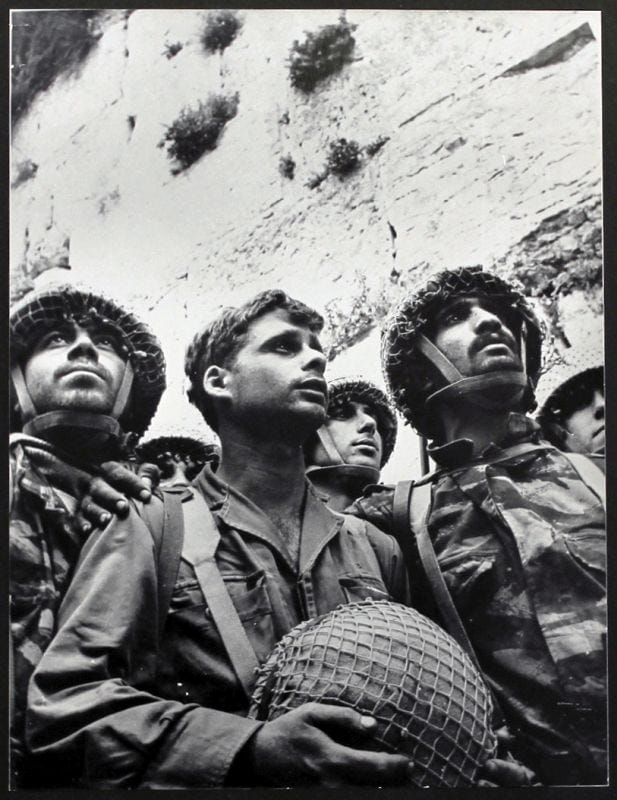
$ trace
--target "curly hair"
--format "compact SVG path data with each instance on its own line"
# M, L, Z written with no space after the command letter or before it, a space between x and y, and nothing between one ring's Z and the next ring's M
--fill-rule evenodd
M230 366L243 346L250 326L257 319L274 310L281 309L287 312L292 322L308 327L314 333L320 333L324 324L323 317L316 311L303 303L288 296L283 290L274 289L262 292L241 306L225 308L216 319L212 321L194 336L186 351L184 368L188 381L187 395L190 402L197 407L206 422L213 430L218 431L218 421L213 403L203 388L203 377L208 368L213 365L224 367Z

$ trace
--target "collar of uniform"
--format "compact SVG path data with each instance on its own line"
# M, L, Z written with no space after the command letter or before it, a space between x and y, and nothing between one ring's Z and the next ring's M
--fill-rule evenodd
M294 565L280 535L266 514L248 498L218 478L207 464L194 481L194 485L198 487L204 496L211 510L230 528L241 530L266 541L285 557L289 564ZM327 542L337 533L343 522L343 517L333 512L318 498L307 479L304 509L301 526L300 553L300 572L310 567Z
M505 434L499 442L489 444L481 454L480 459L497 455L505 448L525 440L535 441L541 439L541 430L539 425L527 415L516 412L511 412L508 417ZM428 446L428 455L441 467L451 469L464 464L472 459L473 451L473 440L461 438L440 446Z

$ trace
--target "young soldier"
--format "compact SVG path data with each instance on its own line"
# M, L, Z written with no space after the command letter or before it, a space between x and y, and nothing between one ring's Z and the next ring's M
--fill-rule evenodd
M604 456L605 436L604 367L595 366L572 375L555 389L545 402L537 417L545 436L550 442L563 451L582 453L587 455Z
M206 467L182 505L195 508L200 543L206 538L205 519L211 514L219 540L213 560L195 557L195 539L186 523L182 559L160 639L157 608L159 569L149 530L135 512L92 534L84 546L79 566L61 608L59 630L33 678L29 700L29 742L48 785L59 775L61 785L158 788L303 783L401 783L410 765L406 757L361 749L341 741L360 742L375 720L336 706L308 704L266 724L246 718L253 662L262 663L280 638L300 621L327 612L341 603L375 597L407 601L408 589L400 552L394 540L365 523L334 514L315 496L305 477L302 444L325 421L327 387L323 374L326 362L318 338L323 322L317 313L279 291L268 291L240 308L228 309L195 338L187 352L186 371L190 382L189 397L221 439L221 461L216 474ZM222 623L209 589L221 579L232 608ZM248 642L247 663L240 663L232 654ZM240 629L231 643L228 633L238 617ZM198 499L203 497L212 512L201 512Z
M605 531L601 473L584 457L570 459L542 440L540 428L526 413L534 408L534 389L540 369L542 339L539 323L520 290L477 267L442 272L396 310L384 329L382 354L385 375L398 409L419 432L434 441L429 453L439 468L423 482L430 492L417 485L408 496L401 485L396 495L386 491L354 503L355 512L392 532L403 508L403 538L410 537L409 513L414 521L413 580L421 586L420 562L431 579L423 584L434 595L443 625L454 633L460 623L494 691L514 738L513 752L548 784L606 783L606 656Z
M127 436L139 437L149 425L165 386L165 363L158 341L144 324L110 300L70 286L59 286L31 293L13 308L10 317L12 397L11 424L12 433L10 448L10 594L15 698L11 730L14 781L17 785L27 779L22 764L24 710L29 679L54 632L59 604L67 587L87 533L76 524L74 512L82 483L89 480L103 460L124 458L127 451Z
M328 406L326 423L307 441L304 448L307 467L306 473L311 482L332 510L341 512L361 495L366 485L378 483L380 471L387 462L395 446L397 427L396 418L383 392L370 382L361 378L348 378L331 381L328 386Z

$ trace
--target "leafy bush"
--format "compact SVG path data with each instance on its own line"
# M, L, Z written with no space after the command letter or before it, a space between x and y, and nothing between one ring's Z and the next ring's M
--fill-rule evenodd
M351 140L349 141L344 138L340 138L330 143L330 149L326 163L326 169L329 173L337 175L341 177L353 172L360 164L360 148L357 142Z
M242 22L235 11L224 9L211 11L207 16L205 27L201 37L201 41L206 51L212 53L217 52L221 52L232 43L238 34L242 26Z
M84 60L100 36L95 30L95 23L101 14L101 10L43 10L14 12L12 18L12 90L11 103L13 124L24 114L37 94L48 89L61 73L71 73Z
M350 62L355 43L352 33L356 26L348 23L342 16L338 23L325 26L313 33L307 33L304 42L294 41L290 52L289 67L291 84L296 88L306 93L312 92L318 82L340 71L345 64Z
M282 176L289 179L294 179L295 169L296 165L294 159L289 155L280 158L279 164L279 171Z
M167 155L178 162L179 167L171 170L174 175L189 167L206 152L215 149L221 132L226 123L236 115L240 96L236 94L231 96L211 95L204 101L199 101L197 108L185 107L179 116L167 129L158 147L167 146Z

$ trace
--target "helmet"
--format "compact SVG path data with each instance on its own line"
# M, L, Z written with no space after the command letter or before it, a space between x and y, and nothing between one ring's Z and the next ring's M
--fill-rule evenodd
M371 382L363 378L354 376L336 379L328 383L328 417L340 406L351 401L363 403L371 407L376 416L377 428L382 438L381 469L387 462L395 446L397 431L397 421L396 416L384 392ZM315 433L316 439L311 439L307 444L306 449L308 453L319 441L330 458L332 463L326 466L310 465L306 473L314 475L317 471L345 469L348 473L357 474L375 481L379 479L379 471L371 467L346 464L339 453L326 425L324 425Z
M36 417L36 412L27 393L20 368L34 344L45 331L60 323L72 320L76 322L96 320L116 330L127 357L127 371L118 395L125 394L129 399L120 415L123 431L141 435L146 430L155 412L166 385L164 355L158 340L146 325L108 298L70 285L56 285L29 293L12 308L10 316L11 358L14 386L19 404L19 413L11 426L18 427Z
M367 600L341 606L322 616L300 624L281 639L259 671L249 712L251 718L272 720L307 702L323 702L351 708L375 718L378 724L370 734L379 750L406 754L414 764L411 782L417 786L464 786L473 784L482 765L496 750L496 739L491 727L492 703L490 694L479 672L459 645L439 627L411 608L384 600Z
M603 356L600 339L588 337L590 341L583 341L563 352L559 363L544 374L539 382L538 393L542 406L537 415L537 420L541 427L546 438L558 448L578 452L581 443L574 440L564 424L574 412L592 402L595 390L599 390L604 394L604 377Z
M206 462L219 462L219 448L213 443L208 444L189 436L161 436L149 440L139 445L136 449L136 454L140 462L156 463L167 454L178 457L183 460L188 458L200 467L195 469L195 475ZM187 474L188 479L192 479L193 475Z
M386 320L382 333L381 356L384 376L393 401L409 423L421 434L430 438L437 437L436 420L426 407L435 397L447 394L458 396L469 394L474 402L494 408L486 390L499 385L510 385L517 388L520 398L518 402L521 411L533 410L535 403L534 390L541 370L543 329L521 286L504 280L475 266L443 271L431 278L424 287L401 303ZM451 299L466 295L479 295L498 299L512 321L513 333L518 336L525 373L498 371L483 375L464 378L424 334L429 324L438 310Z

